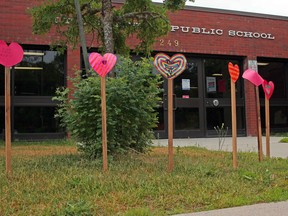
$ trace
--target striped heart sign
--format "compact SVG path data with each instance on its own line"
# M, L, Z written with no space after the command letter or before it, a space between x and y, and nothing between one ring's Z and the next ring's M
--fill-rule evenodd
M114 54L108 53L106 53L103 57L98 53L94 52L90 54L89 59L90 64L95 71L102 77L104 77L112 70L116 63L117 59L117 58Z
M163 53L159 53L155 56L154 60L154 64L156 68L165 78L169 79L173 79L177 77L179 75L186 69L187 61L184 55L180 54L176 54L171 57L171 58L167 55Z
M265 94L267 99L269 100L272 95L274 91L274 83L271 81L268 82L265 80L264 79L262 84L263 90Z
M237 64L235 64L235 66L230 62L229 61L228 67L229 73L231 78L234 83L236 83L237 79L238 81L239 73L239 68Z

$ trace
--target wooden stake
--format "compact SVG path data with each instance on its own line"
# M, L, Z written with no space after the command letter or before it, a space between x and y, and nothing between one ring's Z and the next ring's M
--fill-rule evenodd
M270 158L270 112L269 105L269 101L265 96L265 111L266 127L266 157L269 158Z
M174 166L173 155L173 79L168 79L168 162L169 160L168 171L170 172L172 171Z
M101 99L102 117L102 148L103 166L103 171L107 171L108 169L107 149L107 131L106 114L106 81L105 76L103 77L101 77Z
M263 156L262 141L262 133L261 124L260 107L259 90L258 86L255 87L256 104L256 108L257 122L257 129L258 145L258 155L259 161L261 161L263 160Z
M10 84L10 67L5 67L5 144L6 164L6 174L8 175L12 174L11 155L11 103Z
M232 138L233 156L233 168L236 169L237 167L237 126L236 109L236 98L235 83L234 83L231 78L231 104L232 122Z

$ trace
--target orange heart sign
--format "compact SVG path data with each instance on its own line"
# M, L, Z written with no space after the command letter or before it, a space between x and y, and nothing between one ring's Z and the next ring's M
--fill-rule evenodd
M239 73L239 67L236 63L234 66L231 62L229 62L228 67L229 73L231 78L234 83L236 83L237 79L238 81Z

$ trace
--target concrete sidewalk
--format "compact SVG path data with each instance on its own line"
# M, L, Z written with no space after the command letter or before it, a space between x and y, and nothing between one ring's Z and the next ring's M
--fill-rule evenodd
M283 202L257 204L253 205L229 208L201 212L182 214L176 216L281 216L288 215L288 200ZM209 150L219 150L219 138L188 138L186 139L173 139L173 146L176 147L194 146L207 148ZM275 157L288 158L288 143L278 143L284 137L270 137L270 153L271 157ZM237 137L237 152L258 152L258 142L257 137ZM221 150L226 151L232 151L232 137L226 137L224 142L222 146L221 145ZM154 146L168 146L168 140L166 139L153 140ZM263 150L263 154L266 155L266 137L262 137Z
M288 215L288 201L284 201L286 202L268 203L258 204L246 206L229 208L202 212L193 213L185 214L180 214L176 216L283 216Z
M173 147L195 146L207 148L209 150L219 150L219 138L188 138L184 139L173 139ZM271 157L277 157L288 158L288 143L278 143L284 137L270 137L270 153ZM237 137L237 152L258 152L258 142L257 137ZM226 137L222 146L221 145L221 150L226 151L232 151L232 137ZM168 139L156 139L158 140L153 140L154 146L168 146ZM262 138L263 150L263 154L266 155L266 138L264 135Z

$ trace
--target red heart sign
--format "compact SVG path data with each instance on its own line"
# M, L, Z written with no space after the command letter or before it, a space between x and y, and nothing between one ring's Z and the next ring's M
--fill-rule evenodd
M228 71L229 69L230 76L233 82L236 83L237 79L238 81L239 73L239 68L237 64L235 64L235 67L230 61L228 65Z
M176 54L171 57L171 58L167 55L163 53L160 53L156 55L154 59L154 64L156 68L165 78L172 79L176 78L179 75L186 69L187 61L184 55L180 54Z
M95 52L90 54L89 59L90 64L95 71L102 77L104 77L112 70L116 63L117 59L117 58L114 54L108 53L107 53L102 57L99 53L95 53Z
M17 43L13 42L8 46L4 41L0 40L0 64L4 65L6 67L10 67L17 64L22 61L24 53L24 52L21 46Z
M269 100L272 95L274 91L274 83L271 81L267 82L265 79L262 84L263 89L267 99Z

